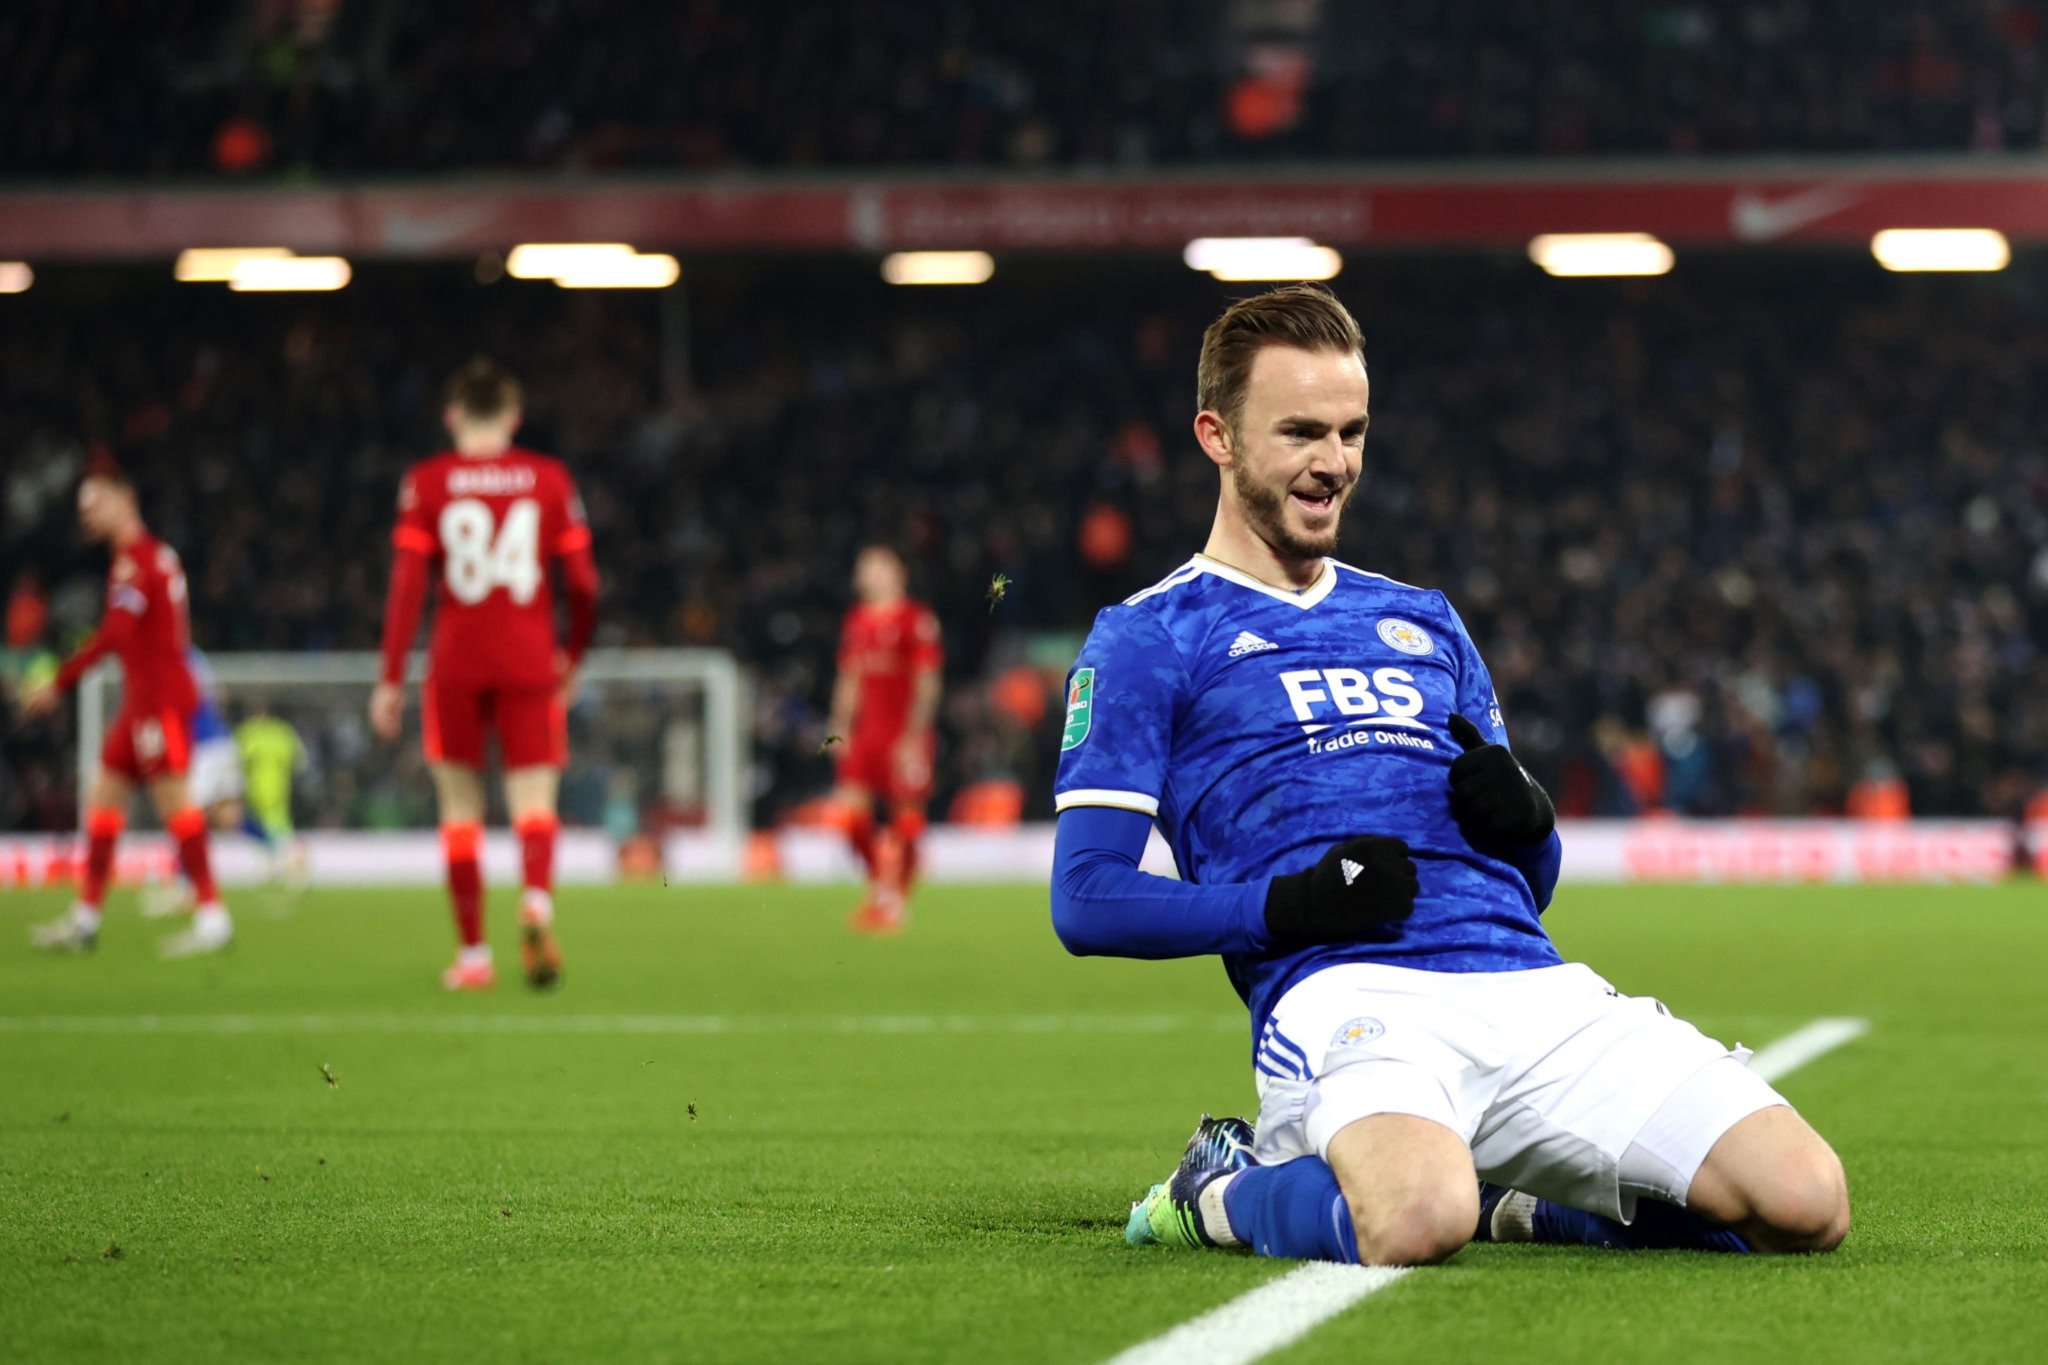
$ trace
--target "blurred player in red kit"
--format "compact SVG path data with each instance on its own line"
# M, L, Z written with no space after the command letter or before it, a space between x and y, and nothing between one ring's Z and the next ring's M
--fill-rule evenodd
M107 729L99 772L87 802L88 851L77 899L67 916L33 930L33 943L45 949L85 951L96 946L104 893L134 787L143 784L176 844L180 866L193 887L197 904L191 928L163 943L166 955L179 956L222 950L232 942L232 924L211 875L206 816L191 800L187 777L192 752L191 719L199 698L186 661L189 636L186 580L177 552L153 537L140 516L134 488L116 465L96 460L79 488L79 519L88 538L107 543L112 551L105 612L97 630L50 682L28 694L22 707L28 716L48 715L96 662L109 654L119 656L123 670L122 704Z
M847 816L849 841L869 873L868 897L849 922L856 932L895 933L904 926L904 900L916 872L935 755L934 722L941 689L942 652L938 622L929 608L907 596L907 573L902 559L887 546L870 545L858 556L853 583L859 599L845 618L830 716L830 733L841 737L837 797ZM889 804L890 828L877 831L877 802Z
M567 755L567 711L580 661L594 629L598 579L580 500L562 463L511 444L523 416L518 382L494 363L480 358L461 369L448 384L444 420L455 448L413 466L401 487L383 642L382 678L369 701L371 727L385 739L397 739L403 722L405 657L416 632L430 575L439 581L428 669L421 700L423 747L435 781L448 883L460 947L442 981L449 990L485 990L495 985L495 971L483 931L481 853L486 735L495 733L503 763L506 803L521 844L524 882L520 913L522 956L528 982L538 988L554 985L562 962L553 930L552 884L559 780ZM557 647L551 568L560 561L568 620L566 641Z

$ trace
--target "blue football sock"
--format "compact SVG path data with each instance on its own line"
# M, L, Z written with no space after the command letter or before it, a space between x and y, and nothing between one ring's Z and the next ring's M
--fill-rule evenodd
M1359 1259L1355 1232L1347 1204L1331 1168L1319 1157L1304 1157L1278 1165L1251 1167L1235 1175L1223 1193L1224 1210L1234 1234L1261 1256L1357 1263Z
M267 851L276 852L276 840L269 828L252 813L245 809L242 817L241 832L261 843Z
M1740 1233L1678 1206L1646 1198L1638 1200L1635 1221L1626 1225L1608 1218L1544 1200L1537 1200L1532 1220L1535 1243L1582 1245L1628 1250L1689 1249L1748 1254L1753 1250Z

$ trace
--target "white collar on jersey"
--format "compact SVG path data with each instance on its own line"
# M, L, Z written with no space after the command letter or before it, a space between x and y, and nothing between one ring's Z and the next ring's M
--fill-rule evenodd
M1322 562L1322 572L1312 585L1298 591L1281 588L1267 583L1230 565L1198 552L1190 562L1191 567L1305 610L1319 604L1334 589L1338 577L1332 560L1326 557Z

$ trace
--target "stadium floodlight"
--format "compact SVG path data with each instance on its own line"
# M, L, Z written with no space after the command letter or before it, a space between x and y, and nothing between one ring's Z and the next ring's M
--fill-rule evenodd
M674 256L663 254L636 254L592 257L553 275L554 283L562 288L599 289L659 289L673 285L679 277L681 267Z
M1967 228L1963 229L1886 229L1875 234L1870 242L1873 255L1886 270L1896 272L1993 272L2005 269L2010 260L2010 246L2004 234L1994 229Z
M305 257L289 256L282 258L251 258L238 264L228 282L230 290L237 292L325 292L343 289L352 279L351 267L345 259L338 257Z
M1574 278L1599 277L1654 276L1665 274L1673 268L1674 256L1670 247L1652 234L1637 232L1538 235L1529 242L1528 253L1531 260L1551 276Z
M18 261L0 261L0 294L19 294L27 291L33 283L34 277L33 271L27 263Z
M974 285L984 283L993 276L995 266L992 256L985 251L910 251L890 254L882 262L881 271L883 278L892 285Z
M1192 269L1206 272L1219 281L1234 282L1285 280L1323 280L1335 277L1342 269L1342 255L1305 237L1277 238L1200 238L1189 242L1183 250L1183 261Z
M506 258L505 271L514 278L529 280L556 279L564 274L597 262L632 258L635 254L634 247L624 243L534 243L515 246Z
M188 248L179 253L174 268L175 279L181 282L199 282L222 283L231 281L238 266L246 260L291 258L294 254L291 249L283 247L226 247L222 248Z

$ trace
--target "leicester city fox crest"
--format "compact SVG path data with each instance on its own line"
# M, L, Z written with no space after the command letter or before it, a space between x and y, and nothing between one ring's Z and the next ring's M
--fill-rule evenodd
M1381 1036L1385 1031L1385 1026L1380 1020L1370 1017L1359 1017L1347 1022L1337 1030L1331 1041L1331 1047L1336 1048L1369 1042Z
M1399 618L1389 617L1378 622L1377 634L1384 643L1401 652L1413 656L1425 656L1434 652L1434 642L1428 633L1411 622Z

